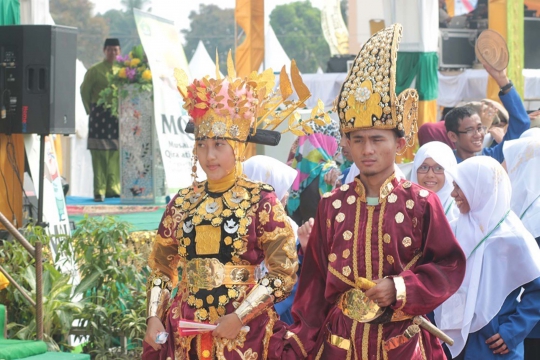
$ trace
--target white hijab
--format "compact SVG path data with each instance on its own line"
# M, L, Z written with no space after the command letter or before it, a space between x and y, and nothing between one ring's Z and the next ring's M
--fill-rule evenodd
M353 163L350 168L349 172L343 184L347 184L353 182L355 177L359 175L360 173L359 169L354 162ZM397 164L394 164L395 176L399 179L406 179L406 178L402 171Z
M526 136L515 140L506 141L503 146L504 157L506 161L507 170L511 181L513 194L511 204L511 208L521 219L526 228L535 238L540 237L540 184L539 180L540 176L540 137L530 137Z
M525 228L517 216L510 210L511 190L510 180L502 167L495 159L485 156L476 156L463 161L451 172L454 180L461 189L469 203L471 209L469 213L460 215L458 219L451 224L457 239L467 257L465 278L458 291L435 310L435 319L440 329L454 339L455 343L449 349L454 357L461 353L466 343L469 334L478 331L488 324L498 313L508 295L514 290L540 276L540 250L533 237Z
M520 138L532 137L533 138L539 139L540 137L540 128L530 128L521 134Z
M432 141L420 147L414 158L413 168L411 174L411 181L418 184L417 170L427 158L430 158L445 169L445 184L437 193L442 205L448 220L451 221L455 219L459 216L459 211L453 199L450 195L453 189L453 180L449 172L457 166L457 162L454 154L451 148L447 145L438 141Z
M297 175L297 171L286 164L272 157L261 155L256 155L243 162L243 169L244 173L249 179L269 184L273 187L279 201L284 197L292 185Z

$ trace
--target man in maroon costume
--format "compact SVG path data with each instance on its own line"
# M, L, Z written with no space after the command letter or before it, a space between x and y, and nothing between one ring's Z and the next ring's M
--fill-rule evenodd
M337 104L342 130L347 136L354 161L361 173L354 181L324 195L320 203L304 260L302 273L293 309L294 323L289 329L275 334L271 343L270 358L293 359L386 359L391 360L446 359L439 340L419 325L412 318L431 312L459 288L465 274L465 257L452 233L439 200L435 194L409 181L396 179L394 172L394 156L412 142L417 116L418 96L415 90L407 89L397 96L394 90L397 49L402 30L400 25L394 25L373 36L362 48L342 88Z

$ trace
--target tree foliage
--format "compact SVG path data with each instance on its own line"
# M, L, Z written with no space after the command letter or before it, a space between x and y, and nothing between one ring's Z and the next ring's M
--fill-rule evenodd
M50 0L50 12L53 19L57 25L71 26L78 28L77 48L77 58L81 60L86 67L90 66L103 58L103 42L109 32L109 27L106 21L100 17L93 17L92 12L94 5L90 0L80 0L76 1L70 0Z
M276 6L270 14L270 23L276 35L284 50L291 59L295 59L301 72L311 73L316 72L318 67L325 68L330 57L330 50L322 32L321 21L321 12L308 1L300 1L282 5Z
M211 56L214 57L217 48L220 61L220 68L225 69L227 54L230 48L234 54L235 46L235 26L234 9L222 9L215 5L207 5L201 4L198 12L192 11L189 16L190 22L190 29L185 29L181 30L185 38L184 50L189 61L192 57L199 41L203 41L204 45Z

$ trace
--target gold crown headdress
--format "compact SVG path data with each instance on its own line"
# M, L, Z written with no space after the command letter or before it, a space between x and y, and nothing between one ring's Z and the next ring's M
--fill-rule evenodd
M175 69L175 75L178 89L184 99L184 107L193 120L195 127L194 131L196 139L217 137L244 142L248 141L248 136L253 136L258 129L274 130L284 121L288 118L288 126L282 133L289 131L298 136L314 133L309 123L324 125L330 123L330 116L324 112L324 104L320 100L311 113L311 118L307 120L302 120L300 115L296 110L305 106L305 101L310 98L311 93L304 83L294 60L291 64L291 79L287 73L284 66L281 71L279 89L274 92L275 76L271 68L259 74L255 71L245 78L238 78L233 64L231 52L229 52L227 62L228 76L222 79L219 70L219 60L216 55L216 79L209 78L197 79L188 85L188 78L185 72L179 69ZM289 99L296 92L297 100Z
M397 53L402 34L402 25L395 24L374 34L364 45L354 61L353 66L347 76L337 100L337 109L341 124L341 129L345 133L360 129L397 129L404 132L408 147L412 146L417 129L418 107L418 95L416 89L406 89L398 95L395 94Z

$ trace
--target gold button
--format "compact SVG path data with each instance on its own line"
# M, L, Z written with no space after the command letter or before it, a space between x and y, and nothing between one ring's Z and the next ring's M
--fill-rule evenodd
M404 217L403 213L399 212L395 215L395 219L398 224L400 224L404 221Z
M407 182L403 183L403 188L407 189L411 187L411 185L412 185L410 181L405 181Z
M388 202L391 203L395 203L397 200L397 195L393 193L388 196Z
M393 256L389 255L387 257L387 261L391 264L395 263L394 262L394 260Z
M341 200L337 199L338 200L335 200L332 204L335 209L339 209L341 206Z
M351 204L355 203L356 199L357 198L353 195L352 195L347 198L347 202L349 205L353 205Z
M407 199L406 204L407 209L413 209L414 205L414 201L412 200L408 200Z
M209 350L205 350L202 352L202 356L205 358L209 358L210 356L210 352Z
M329 253L328 259L330 262L334 262L337 258L337 257L335 253L331 253L330 255Z
M340 223L344 221L345 217L346 216L342 213L339 213L336 217L336 221L340 222Z
M422 197L426 197L430 194L429 193L427 190L423 189L421 191L420 189L419 195Z
M347 184L345 184L341 186L340 189L342 191L347 191L349 189L349 185Z
M383 237L383 241L388 244L391 242L391 236L388 234L384 234Z
M343 258L347 259L350 255L350 251L349 249L345 249L343 252Z
M343 275L345 276L349 276L351 272L351 268L349 266L345 266L342 270Z
M353 235L351 231L348 230L344 232L343 235L344 240L349 241L352 237Z

